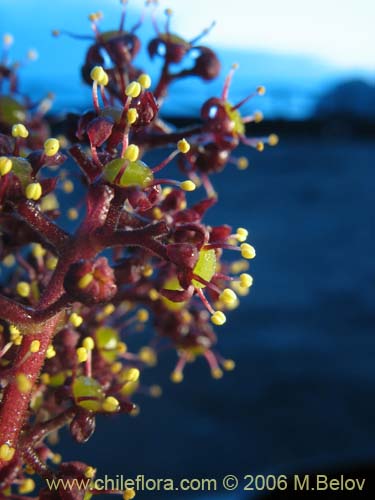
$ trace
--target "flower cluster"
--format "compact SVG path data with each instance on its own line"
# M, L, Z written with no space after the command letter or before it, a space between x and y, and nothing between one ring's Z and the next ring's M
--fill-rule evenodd
M276 144L276 136L254 139L245 137L245 123L260 120L260 115L242 117L237 109L251 96L234 106L227 99L234 67L226 79L222 96L208 100L202 107L201 124L186 130L172 130L158 115L169 86L178 79L193 75L207 81L217 76L220 66L214 51L196 43L208 30L190 42L170 32L171 10L166 10L167 22L163 33L152 16L157 36L147 45L150 56L164 58L159 81L153 87L150 76L133 66L141 43L135 32L146 14L129 32L124 29L125 7L118 30L102 33L99 28L100 12L89 15L94 34L81 74L92 87L93 109L67 121L67 137L51 138L44 115L46 103L34 113L18 100L15 71L3 59L0 77L12 81L9 90L0 95L0 209L2 276L0 300L0 370L1 392L0 427L0 491L3 498L27 499L35 487L33 473L45 479L68 478L95 479L95 468L80 462L63 462L53 448L59 430L67 424L75 441L84 443L94 434L96 416L138 412L132 396L140 391L155 397L161 394L160 386L146 387L140 380L143 370L156 364L164 347L175 349L178 359L170 380L181 383L185 364L200 356L205 357L214 378L220 378L225 370L232 370L235 362L217 353L215 328L225 324L228 312L238 306L240 296L247 294L252 284L247 262L255 257L255 249L248 241L248 230L224 225L210 226L204 222L205 213L219 200L208 176L233 162L246 169L246 158L235 159L231 154L241 141L261 151L265 143ZM76 500L104 492L78 490L53 492L43 487L38 498ZM159 164L145 163L144 154L162 146L174 148ZM147 327L151 340L135 352L131 347L131 337ZM193 48L198 54L192 67L173 73L171 66L190 57ZM180 181L163 176L175 158L184 176ZM69 195L78 190L85 203L69 206ZM190 204L191 192L201 187L202 199ZM126 500L133 498L135 491L120 492ZM264 94L264 88L259 86L254 95ZM68 232L63 223L65 216L70 222ZM111 64L104 66L103 50ZM227 260L228 252L240 258Z

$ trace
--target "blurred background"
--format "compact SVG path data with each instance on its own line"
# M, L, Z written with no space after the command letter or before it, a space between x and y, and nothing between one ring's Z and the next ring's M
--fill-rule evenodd
M238 153L249 157L250 168L243 173L230 166L213 180L221 199L207 221L248 227L258 255L250 269L255 281L252 290L219 333L221 354L234 359L238 368L219 381L212 380L203 360L187 367L184 383L177 386L168 381L176 356L166 352L159 367L145 374L145 383L159 383L164 389L160 401L139 397L141 412L137 418L99 419L97 433L85 446L76 446L66 432L62 444L64 458L92 462L99 467L98 474L177 478L241 476L246 474L343 473L369 480L375 460L374 429L375 410L374 267L375 93L374 29L375 3L369 0L316 0L312 3L293 0L258 2L235 0L228 2L172 0L161 5L159 21L164 23L163 8L173 7L172 31L190 40L216 20L216 26L202 42L216 50L222 65L222 76L208 85L192 78L172 86L162 114L176 124L194 121L204 100L221 92L225 75L233 63L240 63L229 94L232 102L239 101L259 85L265 85L268 93L245 104L243 114L262 109L265 121L248 129L248 135L276 132L280 137L279 146L260 153L243 147ZM16 60L24 60L28 48L36 49L40 57L20 70L21 90L36 99L53 90L56 96L53 114L90 106L90 89L81 83L79 69L90 41L51 37L51 29L64 29L84 35L91 34L87 14L100 9L104 14L102 30L117 28L122 10L117 0L0 0L0 33L11 33L15 40L11 55ZM159 61L150 63L144 47L136 63L156 78L160 69ZM143 2L132 0L128 5L127 26L131 27L139 18ZM228 499L262 497L261 493L221 491L217 498ZM155 35L148 15L138 33L144 41ZM214 494L180 494L178 498L214 498ZM172 494L153 493L138 495L143 498L176 497Z

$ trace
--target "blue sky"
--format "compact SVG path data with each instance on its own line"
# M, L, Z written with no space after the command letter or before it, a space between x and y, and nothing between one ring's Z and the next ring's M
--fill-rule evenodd
M217 20L217 26L207 38L208 42L218 47L226 46L267 50L279 52L312 55L347 68L363 68L375 70L375 60L373 56L373 48L375 44L375 31L372 26L375 16L375 2L371 0L316 0L312 2L305 0L266 0L257 2L252 0L161 0L160 10L170 6L174 11L173 28L191 37L195 35L213 20ZM17 28L26 30L30 38L44 25L69 26L73 28L81 26L81 32L88 28L85 19L86 13L100 9L104 11L107 21L116 18L120 9L118 0L1 0L0 11L0 31L7 31L6 21L11 10L17 13ZM130 0L130 8L141 7L145 0Z

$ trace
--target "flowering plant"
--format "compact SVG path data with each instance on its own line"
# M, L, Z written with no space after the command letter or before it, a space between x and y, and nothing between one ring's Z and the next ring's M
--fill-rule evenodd
M214 349L217 339L213 327L225 324L227 311L238 305L238 295L245 295L252 284L246 261L255 257L254 247L246 242L248 231L242 227L234 231L227 225L208 226L204 221L205 213L219 201L209 177L232 162L245 170L248 160L232 155L240 141L262 151L266 142L274 146L277 136L259 139L245 137L245 124L262 119L259 113L243 117L238 109L252 96L264 94L263 86L235 106L227 100L234 66L225 80L222 94L203 103L199 125L182 130L172 129L158 114L171 83L191 75L208 81L219 75L220 63L212 49L196 44L204 33L190 42L170 32L171 10L166 10L166 28L161 32L153 16L156 35L148 44L149 56L163 58L161 75L153 91L150 76L134 66L141 43L135 32L145 16L129 31L124 29L125 7L118 30L100 32L100 12L89 16L94 33L82 69L83 79L92 86L93 108L79 116L70 116L65 137L53 138L45 114L50 105L51 95L35 107L18 93L17 68L7 61L11 37L4 36L4 55L0 67L0 81L3 85L0 100L0 208L2 279L0 295L0 369L1 391L0 428L0 487L2 498L25 499L34 489L33 473L44 479L63 478L94 479L94 466L78 462L63 462L47 440L67 424L75 441L84 443L94 434L96 415L129 414L137 411L132 399L141 386L141 371L156 364L160 350L166 346L176 350L178 361L171 375L172 382L182 382L184 365L203 355L214 378L222 377L222 369L233 370L234 361L222 358ZM100 493L91 488L89 493L79 489L50 491L42 486L38 497L44 500L58 498L76 500ZM147 323L153 326L150 342L135 353L123 338L144 328ZM74 188L81 190L85 206L69 207L67 214L61 213L58 201L68 197ZM160 164L148 164L140 158L160 146L174 148ZM180 181L159 176L175 158L184 179ZM197 55L191 68L173 71L174 64L187 62L193 52ZM201 186L202 200L189 205L189 193ZM228 263L223 256L226 250L237 252L242 258ZM161 391L157 385L142 389L157 397ZM67 232L60 221L66 214L71 223ZM126 500L134 497L134 490L121 492Z

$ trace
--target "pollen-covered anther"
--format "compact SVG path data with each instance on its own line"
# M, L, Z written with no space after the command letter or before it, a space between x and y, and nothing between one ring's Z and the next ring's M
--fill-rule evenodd
M223 373L221 369L219 368L213 368L215 369L211 370L211 376L215 379L221 379L223 377Z
M136 109L134 108L130 108L127 112L127 123L130 125L134 124L137 121L138 117L138 113Z
M91 337L85 337L82 342L82 346L88 351L92 351L94 349L95 345L94 339Z
M120 403L119 402L116 398L112 396L107 396L109 397L106 397L102 405L102 410L106 412L112 413L118 411L120 407Z
M33 246L32 250L32 254L35 258L39 258L43 257L46 253L46 251L42 246L41 244L37 243L36 242Z
M75 327L79 327L83 322L83 318L78 314L74 312L74 313L71 314L69 318L70 323Z
M29 283L22 281L20 282L18 282L16 286L16 290L18 294L19 295L24 298L28 297L30 294L31 288Z
M80 278L77 284L79 289L84 289L93 281L94 277L92 273L88 273L86 274Z
M3 176L7 174L12 170L12 166L13 166L12 160L5 156L1 156L3 157L0 157L0 175Z
M260 142L257 142L256 146L255 146L258 152L263 152L264 150L264 143L262 141L258 141Z
M51 359L56 356L56 352L52 344L48 346L46 353L46 357L47 359Z
M237 229L236 234L237 240L242 243L245 242L248 237L248 231L244 228L241 227Z
M240 276L240 286L243 288L249 288L252 286L253 282L253 277L250 275L246 273L242 273Z
M137 320L141 322L141 323L145 323L147 322L149 318L149 314L147 310L142 308L138 310L136 316Z
M32 353L37 353L40 349L40 341L38 340L33 340L30 345L29 351Z
M19 123L12 126L12 136L16 138L19 137L23 138L27 138L29 136L29 132L25 125Z
M227 359L222 362L222 363L224 370L229 371L233 371L235 368L235 362L231 359Z
M142 90L141 84L140 83L136 81L131 81L127 86L125 90L125 94L127 97L136 98L139 96Z
M108 76L102 66L96 66L91 70L90 75L91 79L95 82L100 85L106 85L108 82Z
M151 79L150 75L143 73L138 77L138 81L143 88L146 89L150 88L151 86Z
M96 469L94 467L90 466L89 466L85 469L84 473L85 477L89 479L91 479L95 477L96 473Z
M182 382L184 377L182 371L176 370L175 370L171 373L170 380L174 383L180 383Z
M18 390L23 394L26 394L30 392L32 387L32 383L24 373L21 373L16 375L16 382Z
M58 262L58 258L53 256L50 256L46 261L46 266L48 270L53 271L57 266Z
M36 201L40 199L42 195L42 187L40 183L39 182L35 182L27 185L25 189L25 194L27 199Z
M82 363L87 361L88 357L88 353L87 349L83 347L80 347L76 349L76 351L78 363Z
M139 154L139 148L138 146L134 144L130 144L126 149L124 153L123 157L131 162L135 162L138 160Z
M39 55L37 51L33 49L29 49L27 53L27 59L31 61L36 61L38 59Z
M132 488L126 488L123 494L123 500L131 500L135 498L136 494L135 490Z
M226 322L226 318L225 314L221 311L216 311L211 317L211 322L217 326L221 326Z
M262 96L265 95L266 91L266 87L262 85L263 86L258 86L256 90L258 95Z
M13 35L7 33L3 35L3 41L4 45L8 46L8 47L13 44L14 40L14 39Z
M67 212L67 215L70 220L74 220L78 219L79 215L78 210L74 208L70 208Z
M275 134L270 134L268 138L268 144L271 146L276 146L279 142L279 137Z
M140 374L140 370L137 368L133 367L126 370L125 369L124 376L124 380L126 380L126 382L136 382L139 380Z
M260 111L255 111L253 117L254 117L254 121L255 123L259 123L263 120L264 116L262 112Z
M155 366L157 363L157 356L156 351L152 348L147 346L143 346L140 350L138 354L140 360L147 365L151 367Z
M183 138L184 139L179 140L177 144L177 147L180 152L184 154L188 153L190 149L190 145L188 141L187 140Z
M228 288L227 288L220 294L219 299L226 305L230 305L228 306L235 304L237 300L237 297L234 291Z
M59 150L60 146L60 143L58 139L54 138L48 138L44 143L44 152L46 156L50 157L56 155Z
M249 164L249 162L247 158L245 157L239 157L237 161L237 168L240 170L244 170L248 168Z
M25 495L34 491L36 485L35 484L34 480L31 478L26 478L22 480L18 487L18 491L20 495Z
M180 183L180 188L185 191L190 192L194 191L196 189L196 185L193 181L189 180L187 180Z
M0 445L0 459L4 461L10 461L13 459L15 452L15 448L10 446L6 443Z
M242 243L240 247L242 257L249 260L255 258L256 254L255 248L251 245L247 243Z

